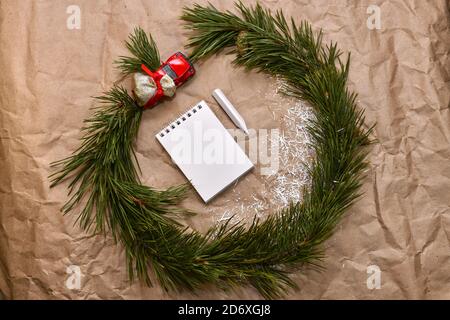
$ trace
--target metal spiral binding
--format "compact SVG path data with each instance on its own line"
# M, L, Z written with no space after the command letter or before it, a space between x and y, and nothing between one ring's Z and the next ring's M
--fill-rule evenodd
M179 114L173 121L169 121L163 128L157 135L161 138L167 135L168 134L183 122L194 115L195 114L203 107L201 103L198 103L198 104L188 110L184 112Z

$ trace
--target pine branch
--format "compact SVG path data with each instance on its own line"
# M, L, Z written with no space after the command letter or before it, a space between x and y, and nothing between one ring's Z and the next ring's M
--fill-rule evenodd
M176 222L167 218L161 218L161 215L170 213L174 214L186 212L172 207L185 197L187 186L174 187L164 191L157 191L139 184L135 163L137 163L133 149L133 143L138 131L142 115L142 110L124 88L114 87L102 96L96 98L99 104L91 118L85 121L84 134L81 145L70 157L53 163L51 167L60 167L59 171L50 176L52 188L67 179L71 181L69 185L70 200L62 207L65 214L76 207L84 199L88 200L78 219L82 228L89 231L94 225L94 232L104 232L109 228L117 238L123 241L128 247L136 237L137 232L155 224L154 220L172 224Z
M242 30L241 24L242 20L235 15L229 12L224 13L219 11L211 4L207 7L203 7L195 3L192 8L185 7L181 19L190 23L185 25L186 29L191 30L202 31L192 35L188 41L187 47L194 49L189 57L190 61L194 62L210 55L218 52L227 47L234 46L240 31Z
M158 49L151 35L147 36L144 30L137 26L129 37L129 39L126 43L127 48L134 57L122 56L115 62L123 74L126 75L141 71L141 65L143 64L152 70L157 70L161 63Z

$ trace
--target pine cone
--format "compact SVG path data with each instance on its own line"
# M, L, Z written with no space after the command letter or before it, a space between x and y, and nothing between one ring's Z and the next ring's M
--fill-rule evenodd
M248 42L246 38L248 33L246 32L248 31L241 31L238 35L236 41L236 43L238 55L243 55L247 49L248 47Z

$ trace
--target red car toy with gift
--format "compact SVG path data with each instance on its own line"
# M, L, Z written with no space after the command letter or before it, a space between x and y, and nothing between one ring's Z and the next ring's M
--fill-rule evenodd
M149 68L144 65L141 66L143 72L153 78L155 82L157 87L156 94L145 104L144 108L150 108L156 105L164 96L164 91L161 85L161 79L166 75L170 77L178 88L180 86L184 83L195 74L195 70L193 66L189 61L185 55L180 52L177 52L168 58L156 71L152 72Z

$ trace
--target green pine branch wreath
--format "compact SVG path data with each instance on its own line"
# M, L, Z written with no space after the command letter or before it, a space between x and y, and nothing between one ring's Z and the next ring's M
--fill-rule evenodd
M280 77L285 81L284 93L311 103L316 118L308 127L316 157L310 168L311 184L310 189L297 191L304 193L303 200L272 214L264 221L255 220L250 226L224 224L212 227L205 235L177 223L176 216L190 212L178 206L188 190L188 185L177 186L161 191L142 185L139 179L133 144L141 122L142 110L124 88L116 86L102 96L97 98L99 105L90 119L86 120L81 145L70 157L52 164L61 168L51 176L52 187L69 178L70 199L62 209L66 214L83 201L84 206L78 218L82 229L98 232L111 231L117 241L123 244L126 250L130 280L136 276L150 284L149 266L164 289L193 290L211 282L223 288L246 284L252 285L266 298L280 298L288 287L296 287L289 274L306 265L319 266L323 254L321 244L328 239L347 208L358 198L362 175L367 165L366 158L371 128L365 130L363 111L356 107L356 94L346 88L350 58L343 62L336 44L322 45L322 33L315 35L307 22L297 25L293 20L287 22L281 10L273 14L259 5L249 7L236 3L240 16L227 11L222 13L211 5L185 8L182 17L192 34L188 44L192 51L190 58L194 62L230 47L236 55L235 64ZM154 70L161 64L155 42L139 28L134 31L126 45L133 56L120 58L116 63L124 74L136 73L142 63Z

